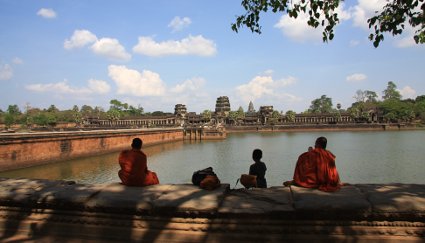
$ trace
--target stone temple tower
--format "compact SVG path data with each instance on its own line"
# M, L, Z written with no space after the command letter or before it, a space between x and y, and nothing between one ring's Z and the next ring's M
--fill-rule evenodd
M216 99L215 115L218 117L223 118L228 117L230 110L230 105L229 98L226 96L221 96Z
M174 115L176 116L176 121L179 125L183 126L185 125L185 121L187 112L186 106L182 104L176 104L175 107Z

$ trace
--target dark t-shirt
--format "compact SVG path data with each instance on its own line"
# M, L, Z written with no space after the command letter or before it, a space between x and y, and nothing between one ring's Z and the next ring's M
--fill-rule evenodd
M249 174L257 176L257 187L262 188L267 188L267 183L265 177L265 173L267 169L265 163L260 161L258 162L256 162L250 166Z

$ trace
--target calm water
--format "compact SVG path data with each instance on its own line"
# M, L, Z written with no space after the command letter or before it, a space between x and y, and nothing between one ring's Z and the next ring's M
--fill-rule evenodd
M298 155L307 150L308 146L312 146L317 136L326 136L328 140L328 147L336 156L336 163L342 181L352 183L416 183L425 184L425 131L376 131L372 132L314 132L229 134L227 139L222 141L179 142L147 147L143 149L148 154L148 167L152 170L157 172L161 183L190 183L192 172L212 165L222 182L229 183L233 186L240 174L247 173L252 162L251 155L253 149L258 148L263 149L263 160L267 166L266 176L269 186L281 185L283 180L291 180ZM66 161L24 169L0 173L0 177L5 177L20 178L18 177L74 180L80 183L107 183L120 181L117 175L119 168L117 161L118 152L104 155Z

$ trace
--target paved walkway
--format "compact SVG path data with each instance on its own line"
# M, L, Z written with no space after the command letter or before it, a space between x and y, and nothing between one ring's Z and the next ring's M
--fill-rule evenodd
M29 240L49 240L80 239L109 241L138 240L169 241L172 235L175 241L255 241L259 240L274 241L288 240L301 241L314 239L326 241L330 240L343 241L348 239L358 241L368 239L425 241L425 185L407 184L361 184L345 186L339 192L329 193L298 187L273 187L266 189L242 189L230 190L228 183L215 190L208 191L186 184L175 185L171 184L157 185L141 188L123 186L119 184L108 184L88 185L65 181L0 178L0 220L1 224L0 241Z

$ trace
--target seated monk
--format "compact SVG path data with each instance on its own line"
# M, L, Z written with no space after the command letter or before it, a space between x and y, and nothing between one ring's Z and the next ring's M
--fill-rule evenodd
M132 149L122 151L119 156L119 162L121 169L118 173L119 176L123 185L132 186L144 186L156 184L159 184L159 181L155 172L149 171L147 168L147 157L145 153L141 150L143 142L140 138L134 138L131 145Z
M327 140L325 137L319 137L316 141L314 149L300 155L297 162L294 174L293 180L291 181L284 182L284 185L287 186L292 184L298 186L309 188L316 188L323 191L331 192L339 190L341 186L339 175L335 165L335 156L330 151L326 150Z

